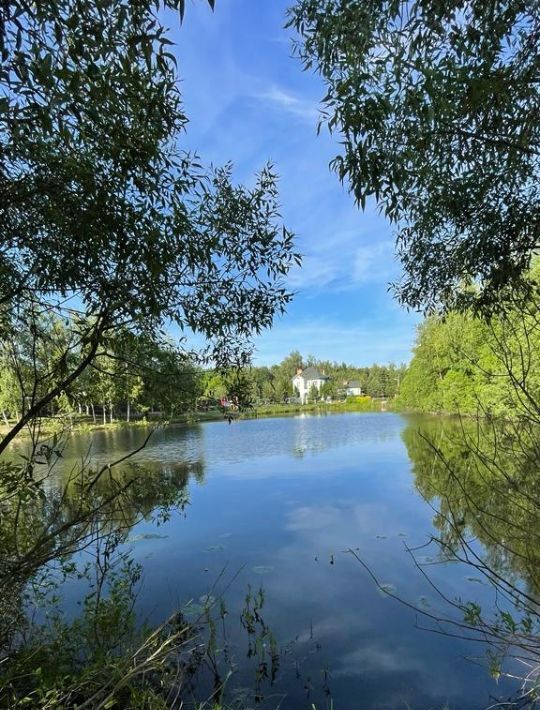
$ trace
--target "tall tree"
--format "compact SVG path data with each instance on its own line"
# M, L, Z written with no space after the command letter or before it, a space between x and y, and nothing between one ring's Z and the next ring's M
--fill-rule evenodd
M67 348L53 361L30 398L21 417L0 443L0 454L26 424L75 382L97 355L106 353L107 336L121 326L158 340L165 322L202 334L209 345L204 354L216 361L245 360L251 334L271 325L274 315L283 310L291 297L282 284L291 263L300 259L293 251L293 235L280 224L275 173L265 166L250 189L233 184L231 166L205 171L197 157L182 150L179 142L187 123L178 88L175 60L159 14L159 4L151 0L52 0L37 3L15 0L0 6L0 337L12 330L28 332L36 347L41 336L36 325L46 312L64 316L71 330ZM183 12L184 0L165 0L166 6Z
M328 91L323 101L323 123L340 133L344 151L332 163L340 179L347 182L361 207L373 196L384 213L397 226L397 245L405 275L396 290L402 302L417 309L475 305L491 311L509 286L518 286L540 239L540 143L538 61L540 41L540 17L537 0L480 0L448 2L421 0L405 3L392 0L298 0L289 13L289 24L299 32L298 53L306 68L314 68L322 74Z

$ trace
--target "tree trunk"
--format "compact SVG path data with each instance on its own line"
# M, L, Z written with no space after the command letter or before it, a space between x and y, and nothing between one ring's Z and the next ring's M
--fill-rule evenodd
M103 404L103 422L106 426L107 421L106 412L106 406L107 405Z
M82 407L81 403L78 403L78 411L79 415L82 415Z
M2 414L4 421L7 427L8 425L9 427L9 422L6 411L4 410L2 410Z
M93 402L91 404L91 408L93 420L94 425L96 423L96 419L95 408Z
M105 320L106 311L104 311L98 320L102 327L97 327L90 341L91 345L90 349L78 366L62 381L52 388L46 395L34 402L30 408L17 422L0 442L0 454L5 450L23 428L29 423L32 418L36 417L64 391L66 391L69 385L79 377L93 359L96 353L100 343L100 338L103 332L103 323Z
M85 408L86 416L89 416L89 405L87 404L85 404Z
M128 398L127 403L126 420L129 424L130 420L130 401Z
M112 425L113 421L113 405L110 401L109 405L110 417L110 422Z

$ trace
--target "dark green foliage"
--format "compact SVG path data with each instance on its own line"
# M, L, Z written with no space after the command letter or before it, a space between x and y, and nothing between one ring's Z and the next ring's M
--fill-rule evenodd
M535 422L539 421L540 372L539 367L540 341L538 303L540 299L538 281L538 263L529 275L529 299L516 298L503 314L485 320L468 313L450 313L443 317L429 317L419 328L413 357L402 384L398 401L401 406L417 411L457 413L499 416L524 416Z
M538 80L538 3L528 0L436 2L432 0L404 3L391 0L298 0L289 12L289 24L299 32L297 51L306 68L320 71L328 89L323 101L323 123L340 134L344 150L332 163L340 179L347 182L361 207L373 196L385 215L397 226L397 247L406 274L396 290L402 302L417 309L474 305L491 310L497 307L507 285L517 286L539 241L540 96Z
M205 343L202 355L219 364L248 360L250 335L272 325L274 314L282 312L291 297L282 282L291 264L300 260L293 250L293 235L280 223L275 172L270 166L263 168L250 188L234 185L231 165L206 171L197 157L182 150L181 139L187 123L178 89L175 60L155 3L148 0L50 0L33 4L17 0L1 6L0 13L0 336L26 331L34 346L41 348L40 322L47 313L69 321L68 348L51 360L47 376L19 409L20 419L0 444L0 453L25 424L72 386L120 327L160 342L163 328L173 322L182 332L199 332ZM183 1L167 0L165 6L183 10Z
M277 365L254 367L244 370L242 379L245 401L254 404L270 403L279 404L299 395L293 391L292 379L297 369L313 365L330 378L321 388L321 394L317 392L316 399L330 397L344 400L346 383L352 380L359 381L363 394L373 397L395 397L406 370L406 365L374 365L367 367L357 367L343 363L319 360L313 356L303 358L299 351L293 351ZM208 378L207 394L219 392L224 396L231 390L225 374L222 378L214 373Z

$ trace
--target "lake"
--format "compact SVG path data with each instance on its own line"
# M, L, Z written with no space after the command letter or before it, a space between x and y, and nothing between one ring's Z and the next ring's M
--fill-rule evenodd
M441 421L384 413L351 413L206 423L156 430L144 450L135 456L137 476L151 476L154 484L146 498L145 519L131 530L124 546L143 567L136 604L139 619L156 623L191 600L192 611L222 594L228 612L225 619L228 652L236 670L228 684L230 697L256 688L261 707L350 709L355 708L481 708L510 695L513 687L490 677L482 645L437 633L429 619L385 593L389 593L435 616L451 614L436 588L452 599L473 600L484 606L493 602L492 589L466 565L446 560L436 543L415 552L417 565L408 550L424 545L432 535L441 533L441 520L437 516L437 498L430 489L436 466L418 431L439 431ZM140 445L148 432L141 426L74 436L64 466L87 454L104 463ZM250 638L240 620L249 584L253 593L263 588L264 604L261 613L266 628L255 654L250 652ZM185 488L187 503L158 522L150 514L158 507L161 483ZM74 581L65 583L61 594L66 615L76 615L86 585ZM261 678L260 654L268 652L275 638L274 678ZM379 588L358 558L374 573L383 588Z

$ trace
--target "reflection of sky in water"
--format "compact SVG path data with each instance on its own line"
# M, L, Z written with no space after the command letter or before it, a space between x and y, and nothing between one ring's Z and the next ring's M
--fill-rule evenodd
M236 659L241 665L246 644L237 619L247 584L263 583L266 594L265 619L282 645L296 639L293 655L284 658L277 690L288 694L281 708L325 707L322 670L328 669L335 710L358 708L444 708L477 708L489 705L489 692L497 696L503 690L463 656L481 656L483 649L419 630L414 613L381 594L347 550L354 547L384 583L391 584L403 598L442 607L405 552L404 542L412 546L424 543L432 530L432 509L415 494L405 447L400 437L405 420L394 414L337 415L209 423L158 431L138 460L166 463L204 461L206 485L190 484L190 503L186 515L177 514L157 531L151 523L142 523L135 532L134 555L144 564L144 581L139 600L140 611L156 622L181 603L206 593L225 565L229 575L243 569L227 593L230 633L237 642ZM459 565L431 566L430 575L449 595L482 601L489 598L485 587L466 579L471 573ZM96 458L102 459L105 450L121 455L143 439L143 430L97 434L92 447ZM89 444L82 436L71 448L79 456ZM308 675L314 690L309 700L303 687ZM293 658L297 659L303 679L295 679ZM157 533L161 537L144 539L144 533ZM240 672L237 682L246 681Z

